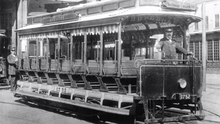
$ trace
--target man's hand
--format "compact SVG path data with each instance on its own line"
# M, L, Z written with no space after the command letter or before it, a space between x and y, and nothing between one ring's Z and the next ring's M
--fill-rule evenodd
M15 59L15 62L19 61L18 60L17 56Z
M194 54L192 52L188 52L187 55L188 56L189 55L193 56Z

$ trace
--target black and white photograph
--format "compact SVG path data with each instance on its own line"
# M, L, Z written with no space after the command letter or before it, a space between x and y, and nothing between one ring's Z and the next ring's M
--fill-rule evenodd
M0 124L220 124L220 0L0 0Z

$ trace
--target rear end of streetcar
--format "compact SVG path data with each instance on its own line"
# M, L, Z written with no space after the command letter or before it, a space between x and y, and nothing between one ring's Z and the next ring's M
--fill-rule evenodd
M175 60L175 64L173 64L173 60L163 60L159 63L148 64L146 61L142 60L142 63L140 67L140 95L142 99L144 112L145 123L153 123L158 122L156 123L164 122L162 123L173 122L180 122L196 120L200 120L204 119L203 109L201 101L202 93L202 66L200 62L196 60Z

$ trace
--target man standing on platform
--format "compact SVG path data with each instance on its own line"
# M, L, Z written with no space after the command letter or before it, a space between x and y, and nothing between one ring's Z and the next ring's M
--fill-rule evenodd
M17 74L16 76L17 72L17 66L18 58L15 54L15 48L12 48L11 50L11 54L7 56L8 66L9 81L9 82L11 86L11 91L15 91L17 87L16 78Z
M177 59L177 53L182 53L186 55L193 55L193 53L191 52L189 52L181 46L175 41L171 38L173 38L173 29L171 28L169 28L165 30L164 38L161 39L156 46L157 49L163 52L164 56L163 54L163 59Z

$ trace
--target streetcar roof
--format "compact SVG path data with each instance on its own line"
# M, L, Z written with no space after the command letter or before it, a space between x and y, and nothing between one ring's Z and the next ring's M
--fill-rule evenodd
M177 22L178 24L185 23L188 25L193 22L198 22L202 19L200 17L193 15L192 16L192 12L180 11L175 11L168 9L164 9L159 7L151 6L145 7L147 6L143 7L124 9L123 9L116 11L101 14L97 14L93 15L83 16L77 20L73 21L64 22L50 23L44 23L46 24L40 23L26 26L17 30L18 31L31 30L27 32L24 34L33 33L34 29L43 28L48 27L48 28L60 25L73 24L79 24L78 27L72 27L73 28L71 29L79 28L83 28L99 26L114 24L118 24L123 21L120 19L124 18L124 20L122 20L126 22L126 19L130 17L145 17L152 22L156 23L160 22L167 21ZM56 31L66 30L70 30L71 28L71 27L67 27L66 29L64 28L57 29ZM91 26L90 21L91 23L91 21L94 21ZM114 19L114 21L111 20ZM34 32L34 33L38 33L36 32Z

